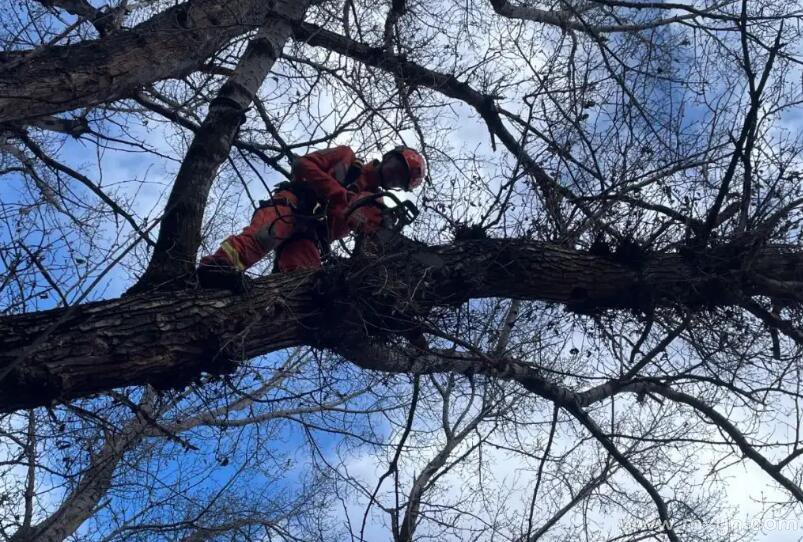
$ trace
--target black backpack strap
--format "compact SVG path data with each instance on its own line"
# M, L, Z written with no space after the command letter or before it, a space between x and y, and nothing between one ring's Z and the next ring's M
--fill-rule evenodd
M278 184L275 188L275 192L288 191L295 195L298 201L297 205L292 203L287 198L277 197L273 197L267 200L260 200L258 209L274 205L282 205L291 207L296 212L303 215L309 215L313 214L315 207L320 201L313 189L302 182L294 181L286 181Z

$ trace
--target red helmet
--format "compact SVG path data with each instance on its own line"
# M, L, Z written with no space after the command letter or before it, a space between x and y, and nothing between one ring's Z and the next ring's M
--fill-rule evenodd
M397 146L387 154L396 154L402 158L406 164L409 175L407 190L411 190L416 188L422 184L428 172L427 163L425 157L415 150L409 147L403 146Z

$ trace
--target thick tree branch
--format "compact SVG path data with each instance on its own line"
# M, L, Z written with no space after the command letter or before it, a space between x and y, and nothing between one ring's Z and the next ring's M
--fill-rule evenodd
M73 15L91 22L101 36L103 36L119 28L126 9L124 1L119 7L111 8L107 6L101 9L96 8L90 4L87 0L38 0L40 3L49 8L59 8L64 10Z
M165 10L131 29L113 33L99 40L91 40L72 45L49 48L26 60L27 51L7 53L0 57L0 122L26 119L70 110L131 96L140 88L156 81L184 76L201 66L207 58L233 38L261 25L277 6L278 1L238 0L223 2L216 0L192 0ZM6 63L14 69L4 69Z
M195 378L203 371L229 370L228 361L248 358L299 344L332 348L350 359L369 336L388 338L407 334L416 327L415 318L435 306L458 305L472 298L497 297L540 300L564 304L577 311L685 304L692 307L739 304L743 298L730 299L737 283L743 296L764 294L760 286L744 283L740 260L728 256L728 250L702 252L693 259L675 253L651 255L638 270L580 252L532 241L485 239L432 248L410 242L386 255L354 258L325 271L273 275L256 281L253 289L247 296L234 296L227 292L178 291L164 294L152 293L72 307L63 322L0 383L0 411L39 406L123 386L150 383L166 385ZM65 314L61 309L0 318L0 370L13 362L24 349ZM768 247L756 255L753 269L780 281L799 276L803 267L803 253ZM424 357L391 367L375 366L371 357L356 362L364 367L394 372L476 371L469 362L456 360L441 367L428 365ZM521 371L525 368L511 365L483 369L493 374Z
M692 13L670 17L651 20L640 23L604 25L592 25L576 16L598 6L588 3L582 8L569 7L562 10L546 10L526 5L515 5L506 0L491 0L492 7L497 14L511 19L526 20L559 27L565 29L570 29L595 35L607 33L630 32L637 32L696 18L725 5L728 1L719 3L705 10L696 10Z

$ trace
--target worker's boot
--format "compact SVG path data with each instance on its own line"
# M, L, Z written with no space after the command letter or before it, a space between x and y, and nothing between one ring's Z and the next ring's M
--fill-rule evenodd
M243 272L235 268L226 255L216 254L203 257L197 269L197 275L200 287L207 289L227 289L237 293L243 293L247 291L250 280Z

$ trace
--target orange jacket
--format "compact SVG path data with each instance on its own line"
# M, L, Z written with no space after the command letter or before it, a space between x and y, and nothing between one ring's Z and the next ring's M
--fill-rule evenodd
M356 159L351 147L346 146L339 146L332 148L313 152L297 159L293 168L293 172L295 180L308 183L319 197L328 201L330 205L346 202L347 196L347 189L341 184L352 164L363 164ZM364 165L362 173L356 182L360 191L376 192L379 188L378 161Z
M349 204L354 201L379 190L380 182L378 171L379 161L374 161L363 166L361 173L355 182L357 190L349 192L342 183L352 165L362 165L356 158L351 148L346 145L313 152L297 159L293 167L293 174L296 181L307 183L311 187L318 197L328 202L328 215L330 239L334 240L346 236L352 229L346 222L345 212Z

